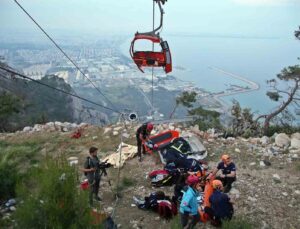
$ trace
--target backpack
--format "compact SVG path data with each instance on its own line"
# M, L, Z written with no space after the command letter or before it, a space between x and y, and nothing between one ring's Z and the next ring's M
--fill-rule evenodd
M176 204L168 200L158 200L158 213L160 216L161 217L168 220L172 218L173 216L177 215L177 208Z
M150 177L152 186L157 187L165 186L169 186L173 185L173 177L168 171L164 170L158 170L154 171L149 174L149 179Z

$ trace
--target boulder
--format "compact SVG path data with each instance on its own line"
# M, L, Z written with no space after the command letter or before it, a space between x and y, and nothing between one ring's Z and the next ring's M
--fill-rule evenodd
M275 138L275 144L280 147L286 147L290 145L290 140L289 136L284 133L282 133L278 134Z
M252 144L256 145L257 144L260 142L260 138L250 138L249 142Z
M104 129L104 134L103 132L104 135L112 131L112 128L108 127Z
M170 129L168 130L175 130L175 128L173 124L170 124L168 128Z
M300 140L300 133L298 132L297 132L291 135L292 140L293 138L296 139Z
M54 122L49 122L44 125L44 129L47 131L55 131L56 130Z
M300 139L294 138L292 138L291 141L291 147L296 149L300 149Z
M113 131L113 136L116 136L120 133L118 131Z
M116 127L115 126L114 131L119 131L123 128L120 126Z
M181 129L177 127L176 129L175 127L175 131L179 131L177 132L181 133Z
M273 176L272 176L274 181L276 182L280 182L280 176L277 174L273 174Z
M236 148L235 147L235 152L240 153L241 152L240 149Z
M191 131L196 132L194 133L199 133L200 132L199 127L200 126L196 124L195 126L191 127Z
M270 143L270 138L266 136L263 136L263 137L259 139L259 141L262 145L266 145Z
M32 131L39 132L43 130L43 126L40 124L35 124L32 130Z
M23 132L30 132L32 129L33 128L28 126L23 128Z

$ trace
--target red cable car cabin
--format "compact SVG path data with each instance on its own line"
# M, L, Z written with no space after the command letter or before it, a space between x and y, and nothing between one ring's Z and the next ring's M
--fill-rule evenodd
M146 34L142 34L136 33L136 34L132 42L131 41L130 54L131 56L138 68L143 72L144 72L142 68L143 67L163 67L165 72L168 73L172 71L172 63L170 50L167 41L163 41L159 36L155 36ZM134 48L134 44L136 40L148 40L154 43L159 43L162 49L161 52L147 51L135 51Z

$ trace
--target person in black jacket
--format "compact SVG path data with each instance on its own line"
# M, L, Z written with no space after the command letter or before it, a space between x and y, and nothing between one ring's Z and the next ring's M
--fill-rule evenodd
M140 161L142 160L141 151L143 147L143 155L145 152L145 148L142 143L150 140L149 137L153 128L153 124L149 122L150 123L145 123L140 126L137 130L136 132L137 146L138 150L137 153Z
M89 150L90 156L87 157L85 162L83 171L85 174L89 182L90 190L89 200L91 207L93 203L93 199L98 200L96 201L101 201L101 199L98 195L101 176L100 171L101 173L100 165L100 161L97 155L98 148L94 147L91 147Z

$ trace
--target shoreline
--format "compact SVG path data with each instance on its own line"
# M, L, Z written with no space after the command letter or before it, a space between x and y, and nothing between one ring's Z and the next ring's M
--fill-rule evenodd
M228 111L229 107L229 105L226 101L221 98L224 97L235 95L238 94L247 93L259 90L260 89L260 85L259 84L244 77L233 73L229 72L217 67L209 67L209 69L216 71L228 76L242 81L248 84L249 85L249 89L241 88L240 90L236 91L226 92L218 94L212 94L213 98L222 104L224 112Z

